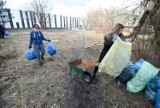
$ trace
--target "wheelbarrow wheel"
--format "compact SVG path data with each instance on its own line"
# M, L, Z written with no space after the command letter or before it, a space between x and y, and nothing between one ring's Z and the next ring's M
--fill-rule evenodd
M92 81L92 77L90 73L88 72L84 72L83 74L83 78L86 83L90 84Z

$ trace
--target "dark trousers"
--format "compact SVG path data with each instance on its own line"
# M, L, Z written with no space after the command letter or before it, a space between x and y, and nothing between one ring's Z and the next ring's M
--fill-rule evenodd
M109 49L107 49L103 48L99 57L98 62L100 63L103 59L107 53ZM95 77L95 73L96 74L98 70L98 66L96 66L94 70L93 77Z
M0 30L0 38L4 38L4 31L2 30Z
M104 46L100 54L98 61L100 63L103 59L113 44L113 43L112 39L108 39L110 40L105 40L104 42ZM98 70L98 66L96 66L94 70L93 76L94 78Z

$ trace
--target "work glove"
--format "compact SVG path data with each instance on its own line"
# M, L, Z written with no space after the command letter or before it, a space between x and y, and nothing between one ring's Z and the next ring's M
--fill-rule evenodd
M51 42L50 38L49 40L48 38L48 42Z
M118 35L116 34L114 34L113 39L114 41L118 39Z

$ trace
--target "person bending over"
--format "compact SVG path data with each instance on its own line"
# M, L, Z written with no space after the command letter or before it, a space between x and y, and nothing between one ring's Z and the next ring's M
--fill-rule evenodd
M107 35L104 35L104 39L103 48L100 54L98 61L100 63L107 53L112 45L113 45L114 41L113 37L115 33L116 34L123 40L124 40L124 35L122 34L124 27L122 24L118 23L115 25L115 27L109 32L105 34ZM94 80L98 69L98 65L96 68L95 66L94 72L92 77L94 82Z

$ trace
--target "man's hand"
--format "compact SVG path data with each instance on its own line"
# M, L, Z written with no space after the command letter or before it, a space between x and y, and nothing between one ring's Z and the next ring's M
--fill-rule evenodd
M48 42L51 42L50 38L49 40L48 38Z

